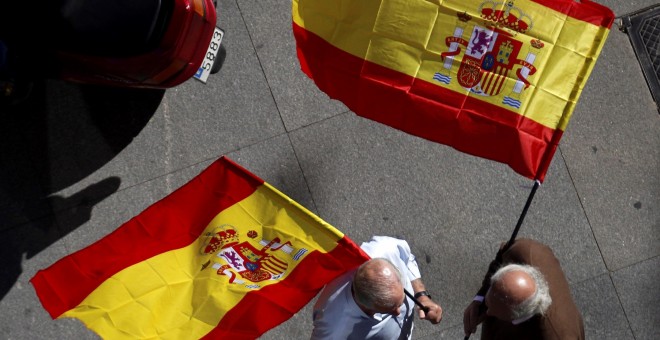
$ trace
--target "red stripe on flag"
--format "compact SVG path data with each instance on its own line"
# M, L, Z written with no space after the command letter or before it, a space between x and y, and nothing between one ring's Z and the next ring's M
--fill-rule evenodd
M323 287L328 282L349 270L353 269L370 258L358 246L345 236L338 243L335 249L325 254L318 251L312 251L300 262L285 280L251 292L245 295L235 307L228 311L218 325L202 339L230 339L234 340L249 339L255 339L267 331L285 321L307 304Z
M82 250L63 258L47 269L39 271L31 281L44 307L50 314L53 319L75 307L103 282L123 269L162 253L187 246L196 240L215 216L220 212L252 194L264 182L229 159L223 157L212 164L198 176L165 198L154 204L130 220L106 237Z
M562 1L554 0L531 0L537 3L574 18L580 20L599 26L605 27L609 29L612 25L615 17L611 9L600 4L587 0L583 0L579 2L572 0L566 0Z
M460 151L507 164L517 172L529 178L543 180L562 132L542 125L517 113L483 101L465 93L458 93L440 86L390 69L356 57L332 45L321 38L294 23L293 29L302 70L315 82L318 87L332 98L340 100L357 114L432 141L448 145Z

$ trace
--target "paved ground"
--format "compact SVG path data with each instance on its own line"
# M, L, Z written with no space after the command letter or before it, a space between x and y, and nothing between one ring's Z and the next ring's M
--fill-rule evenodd
M108 90L50 81L36 86L34 100L21 110L0 116L0 260L0 339L88 339L96 337L75 320L50 320L28 282L35 272L95 241L181 185L219 156L228 155L361 243L375 233L406 238L419 258L426 285L444 308L445 318L439 326L417 322L415 339L462 339L462 310L467 305L499 243L509 238L532 184L503 165L463 154L449 147L428 142L356 116L339 103L328 99L299 71L291 32L290 1L220 0L219 24L226 32L224 43L227 53L223 68L206 86L192 80L169 91L140 91ZM660 118L626 35L614 28L576 109L542 187L538 191L520 236L535 238L552 246L562 263L584 318L588 339L660 339ZM266 334L263 339L307 339L311 329L309 305L290 320ZM620 1L602 1L620 15L651 5L654 0Z

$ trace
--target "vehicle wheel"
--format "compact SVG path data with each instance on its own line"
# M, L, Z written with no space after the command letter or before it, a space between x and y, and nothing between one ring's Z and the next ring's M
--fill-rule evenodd
M215 59L210 74L215 74L219 72L222 67L223 64L226 57L226 50L224 46L225 45L221 45L217 55Z

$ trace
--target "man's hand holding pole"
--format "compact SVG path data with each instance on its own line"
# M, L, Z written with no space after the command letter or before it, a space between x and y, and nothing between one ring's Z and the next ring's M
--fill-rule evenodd
M430 321L433 324L438 324L442 319L442 309L440 306L427 296L421 296L418 300L425 308L419 308L419 318L421 319Z

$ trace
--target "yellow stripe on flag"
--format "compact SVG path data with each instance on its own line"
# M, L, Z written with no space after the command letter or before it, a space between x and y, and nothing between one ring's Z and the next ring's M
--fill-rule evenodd
M199 338L210 332L231 309L239 303L247 293L285 280L294 268L312 251L330 252L344 235L265 182L250 196L219 213L195 242L186 247L163 253L121 271L104 282L75 308L64 313L62 317L74 317L79 319L103 338L112 339L172 339ZM243 278L235 267L227 266L232 262L219 255L225 249L229 257L241 252L256 263L261 261L262 269L272 276L282 275L278 278L255 282ZM206 253L219 231L223 231L226 238L212 251ZM258 253L270 242L278 239L283 243L271 243L266 258ZM233 247L222 248L232 242L236 242ZM217 272L225 267L225 275Z

